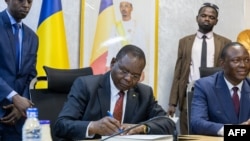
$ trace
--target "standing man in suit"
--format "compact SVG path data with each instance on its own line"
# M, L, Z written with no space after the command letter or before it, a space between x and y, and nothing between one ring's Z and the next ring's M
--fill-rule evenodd
M154 98L152 88L144 84L138 82L141 74L146 64L145 56L143 51L140 48L133 45L125 45L118 53L115 58L112 59L111 64L111 70L103 75L84 76L76 79L69 94L68 99L59 115L54 127L55 127L55 134L59 137L76 140L80 140L90 138L99 138L105 135L111 135L120 132L119 129L124 130L139 123L158 116L166 116L166 112L157 103ZM164 117L157 120L153 120L148 123L128 131L128 134L171 134L175 132L175 123L168 118ZM122 106L122 110L120 120L117 118L115 109L117 108L116 102L121 96L118 95L119 91L124 91L124 98ZM113 117L108 116L107 111L108 111L115 116Z
M22 128L25 118L27 108L34 104L29 100L29 84L32 78L36 77L36 60L38 45L38 38L34 32L22 22L22 19L26 17L30 9L32 4L32 0L4 0L7 4L7 8L0 13L0 79L0 141L22 141Z
M213 33L213 27L217 24L218 20L218 15L219 9L216 5L209 3L204 3L200 9L199 8L198 14L196 18L199 28L195 34L187 36L181 39L180 39L179 43L178 54L175 69L173 81L170 95L169 102L168 115L173 116L176 111L176 106L178 105L180 112L180 130L181 134L188 134L187 121L187 114L186 93L186 89L188 84L200 78L200 74L199 69L203 60L201 58L203 35L207 36L206 37L207 48L206 59L206 67L215 67L219 66L219 55L222 49L227 43L231 42L230 40L224 37L217 34Z
M250 59L249 54L246 48L241 44L237 42L233 42L225 46L222 51L220 58L220 64L224 71L218 72L215 74L208 77L201 78L195 82L193 100L192 98L191 115L191 125L192 133L196 134L215 135L224 136L224 124L243 124L250 125L250 79L246 78L250 70Z

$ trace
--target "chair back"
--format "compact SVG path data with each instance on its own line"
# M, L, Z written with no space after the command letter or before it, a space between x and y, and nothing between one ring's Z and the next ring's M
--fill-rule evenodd
M45 71L47 76L41 76L34 78L31 82L29 87L30 89L30 94L31 100L35 105L33 106L38 108L39 116L38 118L41 120L50 120L51 133L53 140L60 140L54 134L53 126L66 100L71 87L75 79L80 76L93 75L92 68L90 67L75 69L58 69L45 66L43 67ZM40 81L47 81L48 85L48 88L36 88L36 84Z
M47 66L43 66L44 69L47 75L48 85L48 89L53 91L56 92L63 93L67 93L69 92L72 85L75 79L80 76L92 75L93 73L92 68L90 67L81 68L77 69L60 69L52 68Z
M219 71L223 71L224 70L220 67L201 67L199 68L200 74L201 79L203 77L205 77L211 75Z
M191 107L193 94L194 86L195 81L194 81L190 83L189 83L187 87L186 96L187 110L187 122L188 130L188 134L192 134L191 129L190 123L191 111Z

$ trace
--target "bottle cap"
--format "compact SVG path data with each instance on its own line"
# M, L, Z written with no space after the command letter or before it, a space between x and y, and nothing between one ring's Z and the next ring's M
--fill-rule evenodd
M50 120L40 120L40 122L39 120L40 124L50 124Z
M37 118L38 116L38 109L33 107L34 108L28 108L26 112L28 118Z

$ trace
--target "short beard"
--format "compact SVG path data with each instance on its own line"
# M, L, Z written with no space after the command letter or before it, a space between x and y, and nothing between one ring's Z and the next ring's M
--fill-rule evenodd
M213 30L213 26L207 25L199 25L199 30L205 33L207 33Z

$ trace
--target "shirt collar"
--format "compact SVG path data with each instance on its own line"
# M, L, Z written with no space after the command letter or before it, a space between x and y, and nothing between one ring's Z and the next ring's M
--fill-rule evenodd
M111 73L110 76L110 83L111 93L111 97L112 97L118 94L119 91L114 84L113 80L111 76Z
M243 83L243 81L242 81L237 85L236 86L232 85L224 76L224 79L230 91L231 90L232 90L233 87L238 87L239 91L241 91Z
M118 95L118 94L120 91L121 90L117 89L115 85L111 76L111 73L110 75L110 83L111 93L111 97ZM126 95L127 90L123 92L125 93Z
M209 32L206 34L205 34L209 40L210 39L213 37L213 32L211 32L213 31ZM202 39L202 37L204 34L199 31L197 31L197 34L196 34L199 39Z
M6 10L7 14L10 20L11 24L12 25L16 23L17 23L13 16L9 13L7 9ZM22 21L21 21L18 23L21 27L22 29Z

